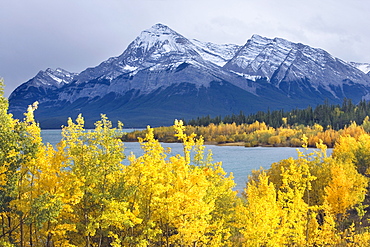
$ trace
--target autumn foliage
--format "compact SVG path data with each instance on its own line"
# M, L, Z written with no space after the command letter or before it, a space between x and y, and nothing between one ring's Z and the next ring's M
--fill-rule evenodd
M327 156L324 137L334 133L324 131L318 124L308 129L323 134L316 144L319 150L313 153L299 152L297 159L291 158L272 164L270 169L253 171L243 192L234 191L233 176L224 171L220 162L213 162L211 152L205 152L204 141L207 135L197 135L180 121L175 121L171 138L183 144L183 153L174 155L159 142L154 129L148 127L144 135L138 139L144 152L139 156L132 154L126 158L123 152L125 147L122 141L122 123L115 129L104 114L94 130L85 130L82 115L75 120L69 119L62 131L62 139L55 147L42 142L39 127L32 115L38 104L30 106L23 121L13 119L7 112L7 100L0 96L0 246L88 246L317 246L368 246L370 242L366 197L370 164L370 137L361 126L353 124L338 134L332 156ZM306 148L313 139L296 128L282 128L277 130L258 122L241 128L233 124L224 129L224 137L232 135L248 138L248 134L257 135L268 143L278 144L295 138ZM221 130L215 125L206 130L213 135ZM128 159L129 165L123 165L123 159Z
M370 122L367 116L361 125L358 125L354 122L340 130L335 130L328 126L324 129L324 127L318 124L311 126L295 125L291 126L285 124L277 128L270 127L263 122L256 121L251 124L219 124L217 125L212 123L207 126L187 126L186 130L186 134L190 135L192 133L202 136L207 144L238 143L247 147L263 146L282 147L300 147L303 145L302 138L303 134L308 138L307 143L308 147L315 147L320 140L329 148L333 148L339 137L349 135L356 138L365 133L365 129L370 129ZM175 131L172 125L171 127L158 127L154 129L154 137L162 142L179 142L174 136ZM141 131L137 130L123 136L121 140L128 141L137 141L138 137L142 137L146 135L146 130Z

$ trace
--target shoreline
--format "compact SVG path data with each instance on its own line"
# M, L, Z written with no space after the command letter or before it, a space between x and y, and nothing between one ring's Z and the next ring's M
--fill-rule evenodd
M247 148L260 147L272 147L277 148L282 147L297 148L301 148L301 146L282 146L284 145L279 146L267 145L249 146L245 146L246 143L244 142L236 142L220 143L212 141L207 141L209 142L204 142L203 145L223 146L238 146ZM158 141L161 143L182 143L180 142L174 142ZM139 142L137 141L122 141L125 142ZM313 147L308 147L311 148L315 148Z
M209 145L224 146L241 146L245 147L245 142L236 142L224 143L210 142L209 144L207 143L204 144Z

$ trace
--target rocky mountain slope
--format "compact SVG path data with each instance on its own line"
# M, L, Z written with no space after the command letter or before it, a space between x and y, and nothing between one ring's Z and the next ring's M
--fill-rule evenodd
M9 97L10 111L17 117L21 117L27 106L35 101L39 102L39 108L36 112L36 117L43 128L57 128L66 123L67 117L75 118L79 112L84 115L88 127L92 127L94 122L104 113L113 121L120 120L128 127L142 127L148 124L154 126L172 124L175 118L183 118L187 119L205 115L214 116L241 112L248 113L270 109L288 109L321 103L325 100L339 104L343 98L350 98L356 103L361 100L370 98L370 77L364 64L348 63L332 56L324 50L278 38L271 39L255 35L243 46L228 44L222 45L188 39L163 24L156 24L139 35L120 56L110 58L97 66L78 73L71 73L61 69L41 71L33 78L16 88Z

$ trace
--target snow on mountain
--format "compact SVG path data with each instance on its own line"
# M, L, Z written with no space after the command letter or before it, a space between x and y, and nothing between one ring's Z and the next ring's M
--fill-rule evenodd
M366 74L369 74L370 70L370 64L368 63L361 63L353 62L349 62L349 64L350 64L354 67L360 70Z
M72 73L60 68L54 69L49 68L44 71L40 71L34 78L30 80L30 85L39 86L44 86L48 87L52 86L60 88L61 87L66 84L69 84L77 74L76 73Z
M175 63L179 64L191 60L198 60L203 58L197 53L195 45L183 36L162 24L157 24L142 32L134 41L130 43L126 50L119 57L113 57L103 62L96 67L86 69L85 71L81 72L77 79L79 83L95 78L102 77L112 80L123 74L131 73L135 73L140 70L152 67L151 71L156 68L161 69L171 66Z
M308 80L311 86L315 88L322 87L331 92L331 85L336 86L341 86L347 80L365 85L370 83L369 78L355 70L347 63L339 59L334 57L322 49L312 47L299 43L295 43L279 38L272 39L253 34L253 37L236 53L235 57L225 64L224 68L244 75L264 77L275 86L280 87L280 83L284 81L287 82L301 80Z
M112 57L95 67L86 69L79 74L73 74L61 69L41 71L32 81L33 84L60 87L73 81L78 90L73 85L59 94L59 100L73 101L83 97L94 98L112 92L122 94L129 90L135 89L145 94L149 93L160 88L185 81L189 81L199 86L208 86L210 81L226 80L252 93L256 93L256 85L250 85L249 81L255 81L264 78L279 89L283 81L309 80L310 85L314 88L323 87L335 96L330 85L340 86L347 80L365 85L370 83L369 77L351 68L356 67L365 72L370 70L370 65L352 63L351 66L345 62L332 56L324 50L293 42L280 38L268 38L257 35L253 35L244 46L229 44L216 44L194 40L190 40L163 24L157 24L141 32L139 36L134 40L120 56ZM184 70L180 76L175 73ZM162 74L165 70L172 73ZM76 86L84 83L84 87Z
M60 90L65 86L71 84L77 74L76 73L72 73L60 68L54 69L49 68L44 71L39 71L37 75L33 78L17 87L11 94L9 97L10 107L13 112L25 112L26 107L36 101L40 103L46 102L50 100L49 96L54 92Z
M220 45L207 42L203 42L196 40L190 40L163 24L157 24L142 32L134 41L130 43L126 50L119 57L113 57L93 68L89 68L84 71L76 78L78 83L102 76L111 80L123 74L135 75L139 70L148 69L151 71L169 69L173 69L183 63L197 65L202 64L206 61L218 66L222 66L235 55L236 51L241 47L239 45L227 44Z
M303 46L286 40L278 38L271 39L257 35L253 35L251 39L239 50L235 57L226 64L225 68L241 73L258 76L265 77L270 81L276 70L282 65L287 68L290 67L297 57L298 45ZM318 49L317 52L321 52Z
M44 109L41 116L53 126L47 109L54 109L53 116L59 121L72 110L79 112L83 109L92 115L98 110L126 115L122 112L131 111L132 117L137 123L141 119L137 111L146 116L153 114L153 108L165 114L172 108L171 117L186 112L187 116L195 117L212 112L217 115L221 111L226 114L237 113L241 110L247 113L266 109L271 106L282 108L304 107L308 104L314 105L328 99L339 104L342 98L350 98L357 102L362 99L370 98L370 77L364 73L370 73L370 64L348 63L331 55L324 50L293 42L280 38L270 38L254 35L242 46L231 44L217 44L188 39L170 28L162 24L157 24L141 32L128 46L121 55L107 59L95 67L88 68L79 74L71 73L60 68L41 71L33 78L15 89L9 98L10 110L22 116L26 106L37 100ZM160 116L156 115L152 117L160 124ZM192 102L187 101L191 98Z
M76 75L76 73L72 73L60 68L54 69L49 68L44 71L39 71L35 77L17 87L11 94L8 99L11 101L19 99L19 100L28 99L34 99L34 101L42 101L47 95L50 91L57 90L71 83ZM34 102L29 102L26 104L30 104Z
M186 82L195 84L198 88L202 86L208 87L211 81L220 81L221 79L234 80L247 91L254 91L255 89L235 78L229 72L222 69L219 65L225 63L234 56L239 46L235 45L219 45L197 41L191 41L163 24L157 24L142 32L134 41L129 44L127 48L120 56L110 58L94 68L88 68L75 77L76 83L80 84L92 81L96 82L97 79L105 83L96 84L77 90L70 90L62 92L59 96L61 100L73 101L83 97L91 98L112 92L122 94L130 90L138 90L142 94L146 94L154 91L160 88L165 88L171 85Z
M241 46L240 45L230 44L220 44L222 45L212 43L210 42L204 42L195 39L191 40L197 47L196 48L198 52L203 58L204 59L222 67L223 66L231 59L234 57L235 53L239 50Z
M251 39L249 39L245 45L237 52L234 58L225 65L225 68L232 66L232 70L236 72L244 72L243 70L250 66L252 61L256 59L256 58L263 50L270 40L268 39L258 35L253 35ZM256 67L255 70L257 70Z
M119 62L127 66L142 68L149 68L153 66L158 66L158 64L165 66L176 63L180 63L190 61L198 61L203 59L197 51L197 47L188 39L163 24L157 24L148 29L143 31L127 48L122 55L118 57Z

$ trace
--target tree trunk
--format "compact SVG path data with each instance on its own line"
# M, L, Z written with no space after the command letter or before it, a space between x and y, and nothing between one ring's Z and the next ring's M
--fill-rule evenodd
M8 221L9 235L9 239L11 242L12 238L12 231L10 230L11 228L11 218L12 217L8 216Z
M29 227L29 236L30 234L29 238L30 246L31 247L33 246L33 242L32 237L33 237L32 228L32 222Z
M48 227L47 227L49 234L48 232L47 238L46 247L53 247L52 240L52 234L49 232L50 228L50 221L48 221Z
M23 216L20 216L20 247L24 247L24 236L23 221Z

